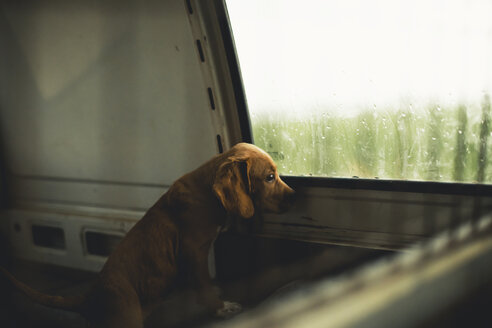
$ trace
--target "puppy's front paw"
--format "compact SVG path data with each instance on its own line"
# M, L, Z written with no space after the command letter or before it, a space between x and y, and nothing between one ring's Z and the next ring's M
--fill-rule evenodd
M224 305L223 308L219 309L215 312L217 317L226 318L230 317L242 311L242 307L240 304L233 302L224 301Z

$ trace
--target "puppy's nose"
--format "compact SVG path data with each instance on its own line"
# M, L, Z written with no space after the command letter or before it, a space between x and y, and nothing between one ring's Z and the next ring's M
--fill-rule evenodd
M297 195L295 191L293 189L289 189L286 193L285 198L284 198L286 202L291 203L289 204L294 203L297 197L295 196Z

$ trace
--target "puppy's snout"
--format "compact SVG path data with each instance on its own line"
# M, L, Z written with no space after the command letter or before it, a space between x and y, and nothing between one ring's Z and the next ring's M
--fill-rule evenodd
M285 212L286 211L291 207L294 202L296 198L296 192L291 188L287 186L283 196L283 199L280 206L281 212Z
M296 193L293 189L289 188L286 193L284 197L284 202L291 204L295 202L296 198Z

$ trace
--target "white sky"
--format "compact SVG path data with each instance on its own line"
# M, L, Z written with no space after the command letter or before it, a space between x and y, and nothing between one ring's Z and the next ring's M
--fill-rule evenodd
M314 109L324 110L337 108L349 114L361 106L381 108L411 103L415 106L432 102L444 106L458 102L476 103L482 100L484 92L492 92L492 0L306 0L302 1L280 0L226 0L232 26L250 110L254 112L282 110L296 112Z

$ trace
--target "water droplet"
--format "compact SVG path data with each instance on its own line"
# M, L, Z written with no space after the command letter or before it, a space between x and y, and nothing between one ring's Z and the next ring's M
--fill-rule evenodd
M432 137L432 139L433 141L438 140L434 137Z
M462 130L458 130L458 133L461 134L464 132Z

